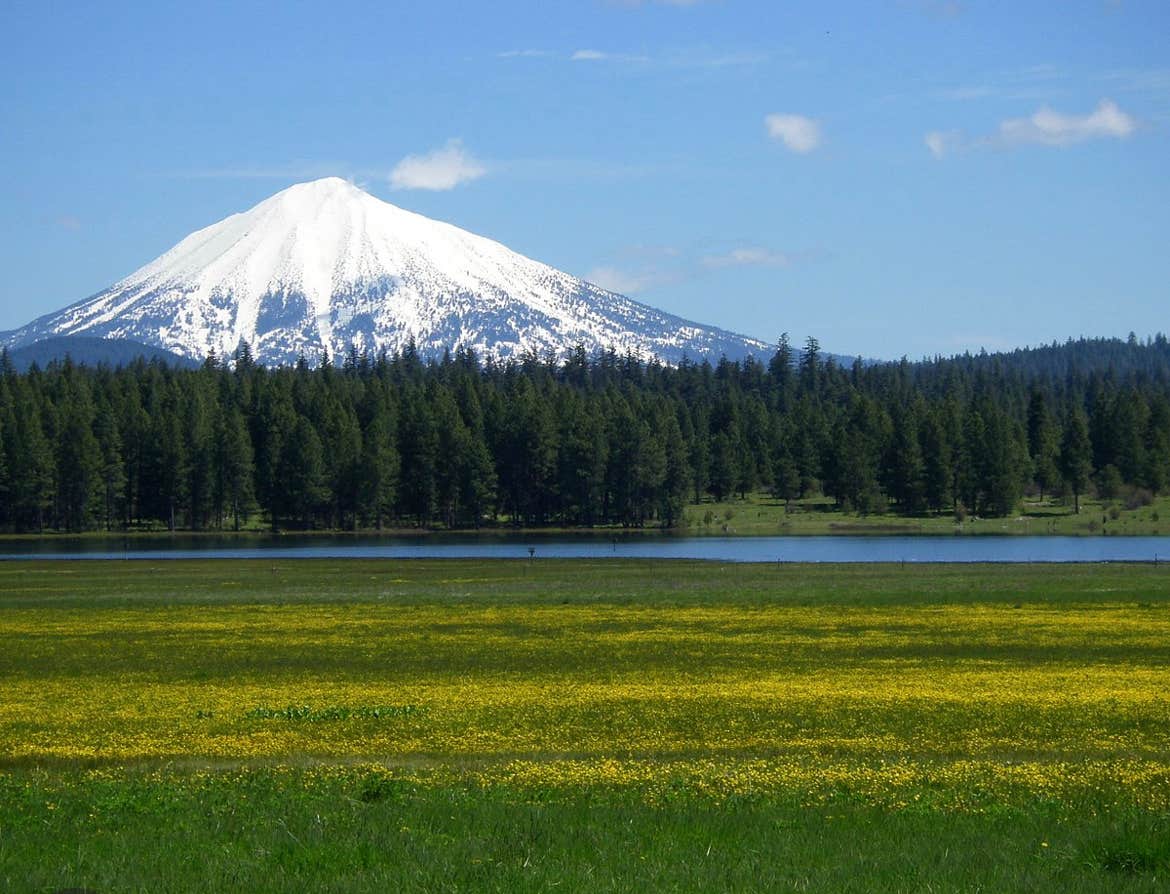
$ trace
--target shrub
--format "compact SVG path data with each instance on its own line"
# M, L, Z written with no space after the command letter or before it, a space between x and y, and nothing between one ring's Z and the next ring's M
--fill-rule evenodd
M1151 505L1154 498L1152 492L1145 488L1136 487L1127 489L1125 496L1125 508L1129 510L1133 510Z

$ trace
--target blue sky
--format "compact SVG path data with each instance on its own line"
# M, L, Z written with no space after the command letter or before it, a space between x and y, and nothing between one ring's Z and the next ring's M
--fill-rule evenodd
M1129 0L1037 2L914 0L795 4L749 0L596 0L396 3L36 4L9 1L0 12L0 325L6 330L96 292L163 252L185 235L299 181L333 174L350 178L381 198L499 240L515 250L681 315L773 341L784 330L798 343L811 333L834 352L884 357L1005 348L1081 335L1147 335L1170 328L1170 3Z

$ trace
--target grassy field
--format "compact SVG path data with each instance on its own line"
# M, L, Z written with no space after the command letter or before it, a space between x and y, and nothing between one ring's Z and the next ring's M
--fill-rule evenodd
M465 561L0 563L0 889L40 891L83 885L96 891L677 890L914 891L1158 891L1170 884L1170 568L1149 566L760 566L686 562Z
M1127 508L1121 500L1082 499L1080 515L1072 513L1071 501L1026 499L1017 514L1007 518L968 517L958 523L952 513L906 517L892 513L862 515L837 509L830 498L816 497L794 501L786 508L784 502L762 493L753 493L745 498L687 506L684 513L684 529L687 534L785 535L870 534L1062 535L1071 536L1124 535L1133 536L1170 534L1170 496L1157 497L1147 506Z

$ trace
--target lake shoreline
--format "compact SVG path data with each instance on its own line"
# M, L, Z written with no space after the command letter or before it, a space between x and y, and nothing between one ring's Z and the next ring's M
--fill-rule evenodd
M303 536L253 537L246 540L178 535L149 539L86 539L10 542L0 547L0 561L42 560L50 561L95 560L297 560L301 559L358 560L462 559L467 560L618 560L659 561L692 560L733 563L802 564L974 564L983 563L1006 564L1132 562L1164 563L1170 556L1170 537L1112 536L1092 538L1060 535L1039 537L997 536L934 537L917 535L725 536L690 537L673 535L623 537L571 536L544 533L492 537L448 535L400 536Z

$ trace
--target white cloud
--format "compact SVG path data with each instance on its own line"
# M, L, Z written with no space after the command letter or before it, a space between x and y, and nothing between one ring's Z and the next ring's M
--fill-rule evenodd
M582 49L574 52L570 57L572 61L599 61L609 59L609 54L601 51L590 49Z
M792 262L792 258L784 253L756 247L740 247L723 254L704 257L702 262L706 267L714 269L749 266L788 267Z
M452 139L444 146L422 155L408 155L394 167L389 178L393 189L418 189L436 191L450 190L461 184L473 181L483 176L486 172L485 166L465 150L460 140Z
M940 159L950 152L961 147L962 143L961 134L957 131L933 131L925 134L924 141L931 153L936 159Z
M659 277L654 273L645 271L639 272L624 271L611 266L599 266L588 272L585 276L585 280L613 292L627 295L641 292L655 283Z
M805 116L790 114L772 114L765 117L766 128L770 137L781 142L791 151L802 154L810 153L821 145L822 137L819 122Z
M1063 146L1092 139L1107 138L1127 139L1136 129L1136 121L1110 100L1104 98L1092 113L1082 116L1060 114L1045 106L1027 118L1005 120L1000 124L998 139L1003 145L1037 144L1055 146Z
M1102 99L1091 113L1084 115L1068 115L1057 112L1044 106L1028 117L1002 120L995 133L984 137L968 138L959 131L932 131L924 135L925 144L935 158L941 158L955 151L976 148L1012 148L1024 145L1036 145L1061 147L1096 139L1127 139L1137 130L1138 124L1134 118L1123 111L1112 100Z

